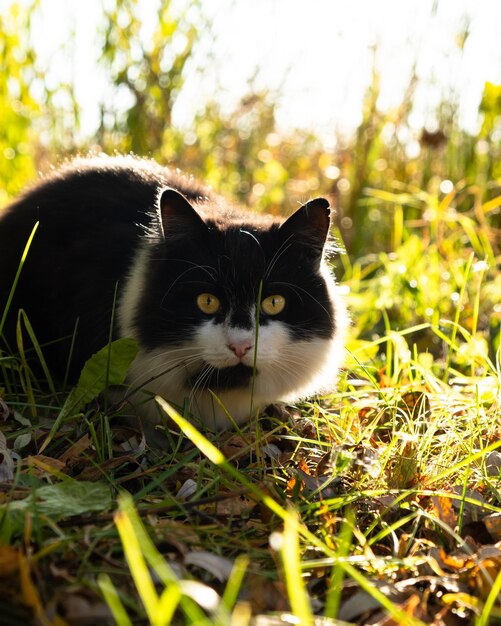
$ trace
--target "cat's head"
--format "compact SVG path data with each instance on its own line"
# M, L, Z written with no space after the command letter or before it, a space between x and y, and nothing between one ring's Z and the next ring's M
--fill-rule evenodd
M310 201L285 220L227 210L205 203L193 206L177 191L168 188L161 195L159 205L161 239L144 248L140 272L144 279L124 331L140 340L141 354L131 374L131 383L158 376L147 388L178 404L186 403L188 410L209 425L221 428L229 424L228 413L235 422L243 422L254 409L284 398L291 399L317 389L327 376L334 382L340 356L345 320L343 305L335 295L334 282L323 260L330 223L329 203L323 198Z

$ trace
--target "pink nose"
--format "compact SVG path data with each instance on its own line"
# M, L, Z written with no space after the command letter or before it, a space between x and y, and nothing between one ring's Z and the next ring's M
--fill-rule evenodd
M228 344L228 348L240 359L253 347L253 343L250 341L241 341L237 342L233 342Z

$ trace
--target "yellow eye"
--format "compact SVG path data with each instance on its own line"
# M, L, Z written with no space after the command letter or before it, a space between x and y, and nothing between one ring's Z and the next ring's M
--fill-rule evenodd
M279 295L273 295L269 296L262 301L261 306L264 313L271 316L276 315L282 312L286 304L286 300L283 296Z
M218 298L214 295L209 293L203 293L198 296L196 301L198 307L203 313L212 315L218 312L220 308L220 302Z

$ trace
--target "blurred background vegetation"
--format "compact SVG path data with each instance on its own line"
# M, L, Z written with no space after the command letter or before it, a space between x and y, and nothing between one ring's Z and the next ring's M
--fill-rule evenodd
M3 2L0 17L0 207L38 174L77 152L134 152L183 169L208 182L218 191L253 208L277 213L290 212L299 202L311 196L328 195L336 207L335 233L347 252L336 260L338 277L345 286L353 313L355 338L374 339L388 331L426 324L430 327L414 335L424 352L437 353L442 319L459 322L475 340L473 350L488 351L493 359L499 345L501 281L497 271L500 257L501 153L501 86L486 82L479 110L481 123L475 135L463 129L458 122L458 94L452 94L435 108L435 126L417 131L409 122L419 77L412 75L399 105L383 111L379 105L381 77L375 60L371 83L365 91L359 127L347 136L334 130L328 143L312 131L279 129L276 117L277 94L250 86L233 110L222 107L216 96L203 104L188 130L172 123L172 111L190 71L204 32L204 49L211 31L201 2L194 0L175 5L168 0L157 3L154 32L145 46L140 2L129 0L103 0L99 33L101 53L96 70L105 77L106 91L95 95L99 102L99 124L91 136L82 129L82 112L73 80L49 81L30 36L32 24L42 0ZM456 357L472 367L476 356L467 352ZM467 23L456 44L460 50L469 35ZM408 151L409 137L419 149Z

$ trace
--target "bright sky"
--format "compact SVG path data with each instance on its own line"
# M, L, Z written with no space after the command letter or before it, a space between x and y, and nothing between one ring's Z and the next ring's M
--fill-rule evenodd
M386 110L399 104L415 63L420 81L414 104L413 125L418 129L431 120L434 109L441 97L458 99L462 125L473 132L478 124L477 110L485 80L501 85L501 39L498 34L501 21L501 2L496 0L355 0L303 0L212 0L201 3L210 19L215 42L210 49L213 61L203 76L192 72L176 107L174 121L185 126L197 107L214 95L214 84L224 105L230 107L247 91L249 78L255 74L255 86L281 90L278 118L282 127L312 127L328 138L334 130L347 131L354 129L360 120L362 97L371 79L374 46L378 47L375 61L381 77L380 109ZM95 67L99 51L95 46L101 0L41 0L42 19L34 24L34 37L47 65L47 80L75 79L78 97L84 106L83 128L91 133L97 121L96 101L106 88ZM76 33L77 49L69 56L59 53L73 28ZM457 43L457 39L468 23L469 34L462 52ZM146 16L158 0L138 0ZM207 54L202 45L201 55Z

